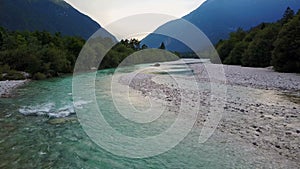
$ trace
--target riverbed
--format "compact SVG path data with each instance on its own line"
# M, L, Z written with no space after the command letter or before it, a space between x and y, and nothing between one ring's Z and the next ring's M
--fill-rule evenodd
M145 158L131 158L119 156L100 147L89 138L78 121L75 110L89 105L91 100L77 100L73 104L72 77L56 78L44 81L35 81L17 89L15 98L0 98L0 122L1 127L0 138L0 168L295 168L299 167L300 119L299 114L300 106L298 101L299 81L299 76L294 74L286 75L293 82L288 84L293 87L281 88L282 86L272 86L267 88L262 85L252 85L248 83L238 84L236 79L228 83L211 82L220 85L225 85L227 89L222 118L212 136L204 143L199 144L199 135L205 122L208 110L204 109L198 113L196 122L191 131L179 144L172 149L156 156ZM171 92L178 89L167 74L156 72L144 72L136 81L132 81L128 84L135 93L139 93L139 97L152 97L157 100L166 101L167 107L164 118L160 118L153 123L136 126L118 114L118 110L114 107L114 103L110 98L111 80L114 70L98 71L96 81L96 95L98 104L108 122L120 132L130 136L139 135L143 137L158 134L171 125L178 114L179 96ZM199 101L203 107L210 104L210 83L201 69L203 65L197 64L191 64L192 71L182 71L178 68L173 69L178 80L188 84L191 79L191 74L197 76L198 83ZM243 76L243 71L237 71L242 68L233 67L235 73L239 73L245 82L250 77L260 78L258 72L252 74L245 70L248 74ZM121 85L125 85L128 74L121 75L125 81L119 80ZM133 103L140 104L141 99L132 99ZM195 92L194 88L190 87L185 92ZM166 95L158 95L160 90ZM275 81L271 84L283 84ZM280 74L284 80L284 74ZM193 104L192 100L187 103ZM276 74L271 71L270 74Z

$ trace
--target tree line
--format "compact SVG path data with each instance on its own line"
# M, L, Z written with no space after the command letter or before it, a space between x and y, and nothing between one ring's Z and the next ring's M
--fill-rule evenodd
M79 37L62 36L60 33L51 34L51 33L44 31L37 31L33 32L25 31L9 31L0 27L0 78L9 80L16 79L24 79L25 77L20 74L20 71L29 73L34 79L43 79L49 77L53 77L57 76L62 73L69 73L73 71L73 66L80 51L85 42L85 40Z
M0 27L0 80L16 80L25 79L27 72L31 79L39 80L58 76L62 74L72 73L79 54L83 54L83 67L88 70L92 68L100 69L113 68L117 67L125 58L138 51L149 48L145 45L141 45L139 40L135 39L129 39L122 40L116 44L112 38L98 37L92 38L88 41L86 46L83 48L86 42L83 38L72 36L63 36L59 33L52 34L46 31L36 31L32 32L26 31L10 31ZM141 55L134 55L131 59L127 60L128 64L150 63L151 62L175 60L178 58L176 57L165 57L166 55L161 52L151 53L154 51L149 51L150 58L141 57ZM109 45L114 45L105 55L100 65L96 65L98 60L98 56L102 56ZM165 49L163 42L159 49Z
M240 28L235 32L231 33L228 40L221 40L217 43L216 48L222 61L224 64L239 65L251 67L264 67L273 66L276 71L283 72L293 72L300 73L300 10L295 14L293 10L288 7L285 12L281 19L274 23L262 23L257 26L252 28L248 31L244 31L244 30Z

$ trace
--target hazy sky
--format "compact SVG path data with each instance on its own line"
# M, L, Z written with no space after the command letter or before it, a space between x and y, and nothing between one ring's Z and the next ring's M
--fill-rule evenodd
M137 14L152 13L158 13L170 15L179 18L191 12L202 4L206 0L64 0L69 3L82 12L86 14L92 18L99 23L102 27L106 28L106 26L115 21L125 17ZM152 25L153 29L157 28L161 22L157 22Z

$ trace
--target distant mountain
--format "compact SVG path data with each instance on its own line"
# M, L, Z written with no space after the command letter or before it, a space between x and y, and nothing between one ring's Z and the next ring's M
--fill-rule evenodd
M69 4L62 0L0 0L0 26L1 26L10 30L26 30L33 31L38 30L42 31L45 30L53 33L56 32L60 32L64 35L73 35L80 36L86 39L92 35L96 31L100 28L100 25L87 16L81 13L75 9Z
M217 43L220 39L224 39L228 38L229 33L234 31L240 27L246 30L250 29L250 28L263 22L274 22L281 18L283 14L287 7L290 7L296 11L300 8L300 0L207 0L197 9L186 16L182 17L193 24L203 31L213 44ZM188 50L186 46L182 45L180 42L170 38L159 35L151 34L143 40L142 43L154 48L159 47L162 41L165 43L167 49L175 51L183 52ZM168 23L157 29L160 30L165 28L163 27L168 27ZM177 26L179 29L180 25ZM184 31L183 28L180 30ZM172 21L173 23L177 21Z

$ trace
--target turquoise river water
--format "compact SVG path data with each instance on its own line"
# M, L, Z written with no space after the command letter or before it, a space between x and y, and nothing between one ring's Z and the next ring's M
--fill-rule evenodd
M11 168L76 168L170 168L256 168L259 164L251 158L253 154L247 150L226 142L228 138L220 134L216 134L205 143L198 145L198 138L200 129L196 128L179 144L171 150L157 156L139 159L135 159L118 156L108 152L95 144L86 134L77 120L72 101L72 77L69 76L42 81L37 81L31 82L25 86L20 88L16 91L17 95L12 98L0 98L0 168L10 169ZM126 133L134 129L130 123L125 123L122 117L117 114L112 102L108 97L106 91L112 74L111 70L105 70L98 73L96 82L98 86L102 86L97 92L97 100L107 119L115 127L124 122L119 131ZM165 122L158 122L150 126L144 126L144 130L149 127L149 132L153 134L159 133L164 127ZM86 101L75 102L75 106L82 106L89 103Z

